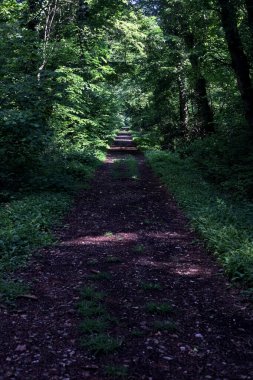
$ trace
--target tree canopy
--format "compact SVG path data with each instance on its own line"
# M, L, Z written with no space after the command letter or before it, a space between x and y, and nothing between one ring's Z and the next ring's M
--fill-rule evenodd
M253 63L252 42L253 19L251 2L246 0L154 0L150 1L104 0L18 0L2 0L0 11L0 29L2 37L0 44L0 96L1 185L6 191L24 188L56 188L81 175L85 169L85 163L99 157L116 129L127 122L139 133L148 148L177 150L180 155L192 157L210 179L230 190L241 192L247 196L251 195L253 178L252 164L253 106L252 67Z

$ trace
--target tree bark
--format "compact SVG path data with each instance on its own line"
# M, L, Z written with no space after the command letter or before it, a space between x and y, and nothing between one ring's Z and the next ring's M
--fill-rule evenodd
M205 79L201 72L199 57L196 53L195 39L193 34L189 31L184 34L184 40L187 47L190 53L189 58L192 67L194 78L194 92L195 102L197 107L197 111L198 127L200 134L206 135L214 132L214 119L213 112L208 100L207 91L207 84Z
M245 111L245 116L248 123L252 132L253 132L253 89L250 76L250 66L246 55L244 51L243 46L237 25L235 9L232 1L228 0L217 0L220 6L221 14L221 19L227 42L232 61L232 66L235 73L239 89L243 103ZM252 3L249 0L248 3Z

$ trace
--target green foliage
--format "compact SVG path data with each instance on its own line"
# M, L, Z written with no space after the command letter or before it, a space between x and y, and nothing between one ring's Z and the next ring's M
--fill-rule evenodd
M105 233L104 236L107 237L113 237L114 234L111 232L109 231Z
M170 320L165 320L167 321L155 321L154 324L154 329L157 331L166 331L172 333L172 332L176 332L178 329L177 325L174 321Z
M119 348L122 342L113 338L106 333L110 328L112 323L118 323L106 310L103 300L105 296L104 293L98 292L94 287L86 287L80 290L80 301L77 306L79 315L83 319L79 327L81 335L81 346L92 352L96 355L103 354L107 354L112 352Z
M109 328L109 322L105 319L101 318L97 319L87 319L87 318L83 320L80 325L80 331L85 334L103 333L104 332Z
M169 314L173 312L173 307L168 303L161 303L149 302L151 303L146 304L146 310L151 313L154 314L158 314L165 315Z
M160 284L158 283L147 282L143 282L142 284L141 282L141 288L144 290L157 290L155 291L159 290L162 290L162 288Z
M82 298L88 300L96 300L98 301L103 299L104 298L104 294L102 292L98 292L95 288L91 287L86 287L82 289L81 289L80 293Z
M8 280L0 280L0 301L11 302L15 301L18 297L23 295L28 292L28 286L21 282L14 281Z
M112 276L111 277L111 273L107 272L100 272L89 276L90 279L93 280L98 281L111 280Z
M113 170L113 176L118 179L137 179L139 174L138 171L138 164L135 158L130 156L120 160L116 160L114 163Z
M1 187L7 190L11 189L17 191L21 189L31 188L35 191L43 189L64 190L70 191L84 186L93 173L95 167L104 156L105 151L114 131L122 122L120 103L114 94L114 88L117 83L110 83L109 78L115 71L106 63L112 54L107 42L109 32L101 25L94 30L99 11L93 4L94 16L89 24L81 25L76 18L78 4L68 4L64 1L55 8L55 14L51 13L52 20L46 18L48 4L44 4L44 11L40 11L41 3L36 5L37 15L35 24L31 29L28 20L33 19L26 5L4 0L1 5L0 28L2 39L0 45L1 64L0 69L1 78L0 93L2 101L0 108L0 159L2 163L0 174ZM48 33L46 41L40 38ZM124 9L119 10L119 17Z
M28 189L34 191L42 190L53 191L64 191L70 194L80 189L88 188L90 180L93 176L97 167L101 164L102 160L106 155L102 152L95 152L87 148L86 151L69 151L65 153L50 152L50 155L43 155L40 160L40 171L35 173L26 185L23 185L23 190Z
M81 340L81 344L83 348L85 348L90 351L96 355L107 354L111 353L119 349L122 343L120 340L116 339L113 338L108 335L104 334L100 334L96 335L92 335L88 337Z
M236 201L232 198L221 194L210 184L204 180L200 172L190 159L182 159L176 154L161 152L152 152L146 155L150 163L155 172L160 176L162 180L168 187L185 210L195 228L205 239L208 245L217 256L224 267L227 273L233 280L252 287L253 281L253 210L252 203L244 201Z
M142 244L137 244L133 247L133 251L137 253L143 253L145 250L145 246Z
M210 182L214 183L224 192L229 192L239 199L252 198L253 190L253 152L251 152L250 139L248 135L237 130L229 138L223 135L215 135L207 137L203 140L196 140L189 144L182 144L180 148L178 149L181 156L191 158L200 170L204 177Z
M126 167L126 172L127 170L128 176L132 179L138 179L139 173L138 168L138 164L137 160L133 157L129 156L124 161L124 163Z
M70 203L69 196L62 194L42 193L37 195L30 195L25 197L20 200L16 200L5 204L0 208L0 248L1 252L0 261L0 272L7 270L13 269L25 263L27 259L34 249L50 244L54 241L53 237L50 231L51 227L60 220Z
M78 310L81 316L89 318L90 317L104 316L106 315L106 311L101 304L99 304L94 301L92 301L82 300L78 305Z
M161 150L163 138L159 129L157 126L153 126L151 130L146 130L141 132L133 131L133 139L134 141L137 145L139 149L143 151L152 150Z
M106 262L110 264L110 263L113 264L121 263L122 261L119 257L115 256L109 256L106 258Z
M105 374L111 378L115 379L119 379L123 378L123 379L128 377L128 368L124 367L125 366L120 366L108 365L105 369Z
M156 22L149 24L149 39L145 46L145 54L142 58L142 64L136 66L136 73L124 83L128 115L134 131L135 141L142 150L155 150L168 149L179 152L184 156L192 157L209 180L221 186L223 190L235 193L242 198L252 197L253 189L252 160L252 125L247 125L245 110L245 98L241 92L240 82L231 62L231 54L223 28L218 1L201 2L197 0L174 0L165 2L161 0L148 1L142 0L137 4L142 4L146 14L158 16L159 28ZM247 16L244 2L232 2L235 9L235 25L238 25L243 50L251 70L253 66L252 47L252 26ZM213 116L213 134L204 139L207 117L207 104Z

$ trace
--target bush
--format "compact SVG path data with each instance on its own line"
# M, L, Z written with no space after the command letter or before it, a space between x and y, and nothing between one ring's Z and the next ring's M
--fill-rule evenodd
M46 190L49 191L66 192L71 193L83 188L87 188L89 181L99 164L101 163L105 156L104 150L93 150L89 148L84 151L69 151L65 153L54 151L47 152L41 159L39 170L36 167L36 171L30 177L30 181L25 185L23 185L23 189L31 191L42 191Z
M252 197L253 191L253 154L251 146L249 146L249 137L245 134L235 134L229 137L217 134L209 136L204 139L198 139L189 144L180 148L179 152L182 157L189 157L201 170L205 178L220 186L220 189L231 192L238 198Z

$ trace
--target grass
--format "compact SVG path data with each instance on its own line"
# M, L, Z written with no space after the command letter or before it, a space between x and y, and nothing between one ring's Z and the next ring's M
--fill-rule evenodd
M162 288L160 284L158 283L148 282L144 282L140 284L140 287L144 290L148 290L146 291L158 290L156 291L162 290Z
M112 173L114 178L119 179L138 179L139 175L138 167L138 163L136 159L134 157L130 156L120 160L117 160L114 162L113 171Z
M145 246L142 244L138 244L133 247L133 251L137 253L143 253L145 250Z
M109 231L110 232L107 232L103 235L106 237L112 237L115 235L113 233Z
M70 204L70 197L65 194L42 193L40 194L27 196L20 200L16 200L5 204L0 207L0 249L1 253L0 262L0 272L12 270L25 264L32 251L40 247L52 244L54 240L50 228L60 221Z
M98 272L100 273L93 274L88 276L89 279L97 281L110 280L111 280L112 277L110 273L106 272Z
M113 263L111 264L116 263L121 263L122 261L119 257L115 256L109 256L106 258L106 262L109 263Z
M109 322L105 318L91 319L88 318L88 319L83 320L80 325L80 331L85 334L90 333L88 334L95 333L101 333L106 331L109 327Z
M104 316L106 315L106 311L104 307L100 304L93 301L91 301L83 300L79 302L78 307L79 314L83 317L91 317Z
M156 314L165 315L169 314L173 312L173 307L168 303L159 303L151 302L146 304L146 309L149 313Z
M0 249L1 253L0 258L0 299L5 300L13 300L22 293L25 286L17 282L5 281L6 274L26 264L28 259L35 250L41 247L49 245L54 242L54 238L51 232L51 227L57 225L70 205L71 201L71 197L65 194L58 194L45 192L39 194L26 196L21 199L11 201L0 206Z
M0 301L2 300L6 302L10 303L14 301L19 297L29 292L29 287L25 284L21 282L14 281L8 280L3 280L1 281L0 282Z
M81 335L81 346L91 352L97 355L100 354L106 354L114 351L120 346L121 342L118 340L113 338L106 334L113 323L117 324L117 321L111 316L108 313L102 302L104 298L104 293L98 291L92 287L85 287L80 290L80 297L81 299L77 306L79 314L82 319L79 328Z
M247 289L242 291L241 294L241 295L247 299L247 301L252 302L253 304L253 288L249 288Z
M124 160L124 165L125 165L127 169L126 168L129 177L133 179L138 179L139 175L138 167L138 163L136 159L134 157L130 156Z
M122 366L108 365L109 366L105 367L105 374L110 377L114 379L127 378L128 376L128 370L126 367Z
M104 298L104 293L100 292L98 292L95 288L91 287L84 287L80 292L81 298L87 300L96 300L100 301L101 300Z
M158 331L176 332L178 329L177 325L174 321L170 320L165 320L167 321L155 321L154 324L154 329Z
M210 184L205 181L198 170L190 160L184 159L180 159L176 154L165 152L151 152L147 154L148 160L154 170L168 187L185 211L193 226L205 240L207 245L215 254L227 273L233 281L238 281L245 286L251 288L253 287L253 204L245 201L237 201L226 195L220 193Z
M122 343L120 340L113 338L106 334L98 334L96 335L92 335L86 338L82 338L81 341L81 346L96 355L103 354L108 354L113 352L119 349Z

